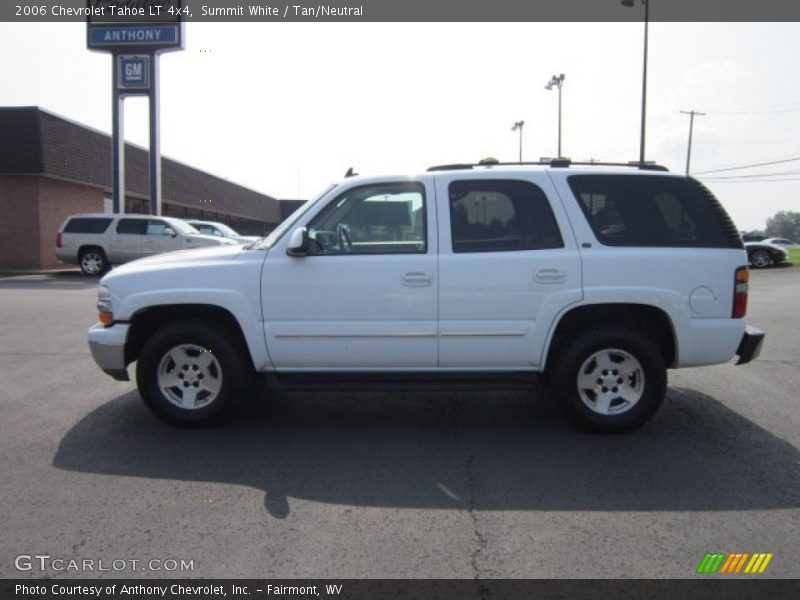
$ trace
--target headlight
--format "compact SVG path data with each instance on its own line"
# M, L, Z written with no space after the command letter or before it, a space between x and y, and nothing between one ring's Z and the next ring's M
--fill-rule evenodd
M113 323L113 317L111 293L108 287L104 285L100 285L98 288L98 293L96 306L98 310L100 322L106 325Z

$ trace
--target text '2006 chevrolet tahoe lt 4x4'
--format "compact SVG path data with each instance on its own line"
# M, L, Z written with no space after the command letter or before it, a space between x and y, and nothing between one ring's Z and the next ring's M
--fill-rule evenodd
M666 393L667 369L724 363L738 355L738 365L757 357L765 334L744 324L748 280L747 257L736 227L713 195L696 180L652 165L600 166L557 161L545 164L442 165L415 177L349 177L306 204L267 237L249 246L212 248L155 256L114 270L100 281L98 305L101 321L89 331L89 346L98 365L115 379L128 379L127 366L135 361L139 392L151 410L171 422L194 423L218 417L238 398L249 373L267 373L286 380L336 374L358 379L379 374L454 376L543 374L575 418L592 430L623 432L642 425L657 411Z

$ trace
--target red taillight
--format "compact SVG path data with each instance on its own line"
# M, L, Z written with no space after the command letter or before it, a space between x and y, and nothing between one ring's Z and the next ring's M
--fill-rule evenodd
M748 290L749 272L748 267L744 266L736 269L735 273L732 318L742 318L746 315L748 296Z
M60 232L56 234L55 244L57 248L61 248L62 246L62 233Z

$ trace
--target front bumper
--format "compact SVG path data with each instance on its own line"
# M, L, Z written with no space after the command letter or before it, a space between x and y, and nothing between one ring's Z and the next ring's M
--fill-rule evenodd
M107 374L119 381L129 381L125 356L125 346L130 325L119 323L106 327L97 322L88 332L88 342L91 353L98 366Z
M746 364L759 356L765 336L764 332L754 327L748 325L737 349L736 354L739 358L736 364L739 365Z

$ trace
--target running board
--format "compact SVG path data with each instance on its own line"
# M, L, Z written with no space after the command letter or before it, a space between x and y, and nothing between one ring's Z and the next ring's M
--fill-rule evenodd
M540 374L527 372L519 373L510 372L506 373L468 374L456 372L448 373L365 373L354 372L352 373L268 373L262 375L268 385L279 390L316 391L394 391L399 390L444 391L503 390L529 389L541 381Z

